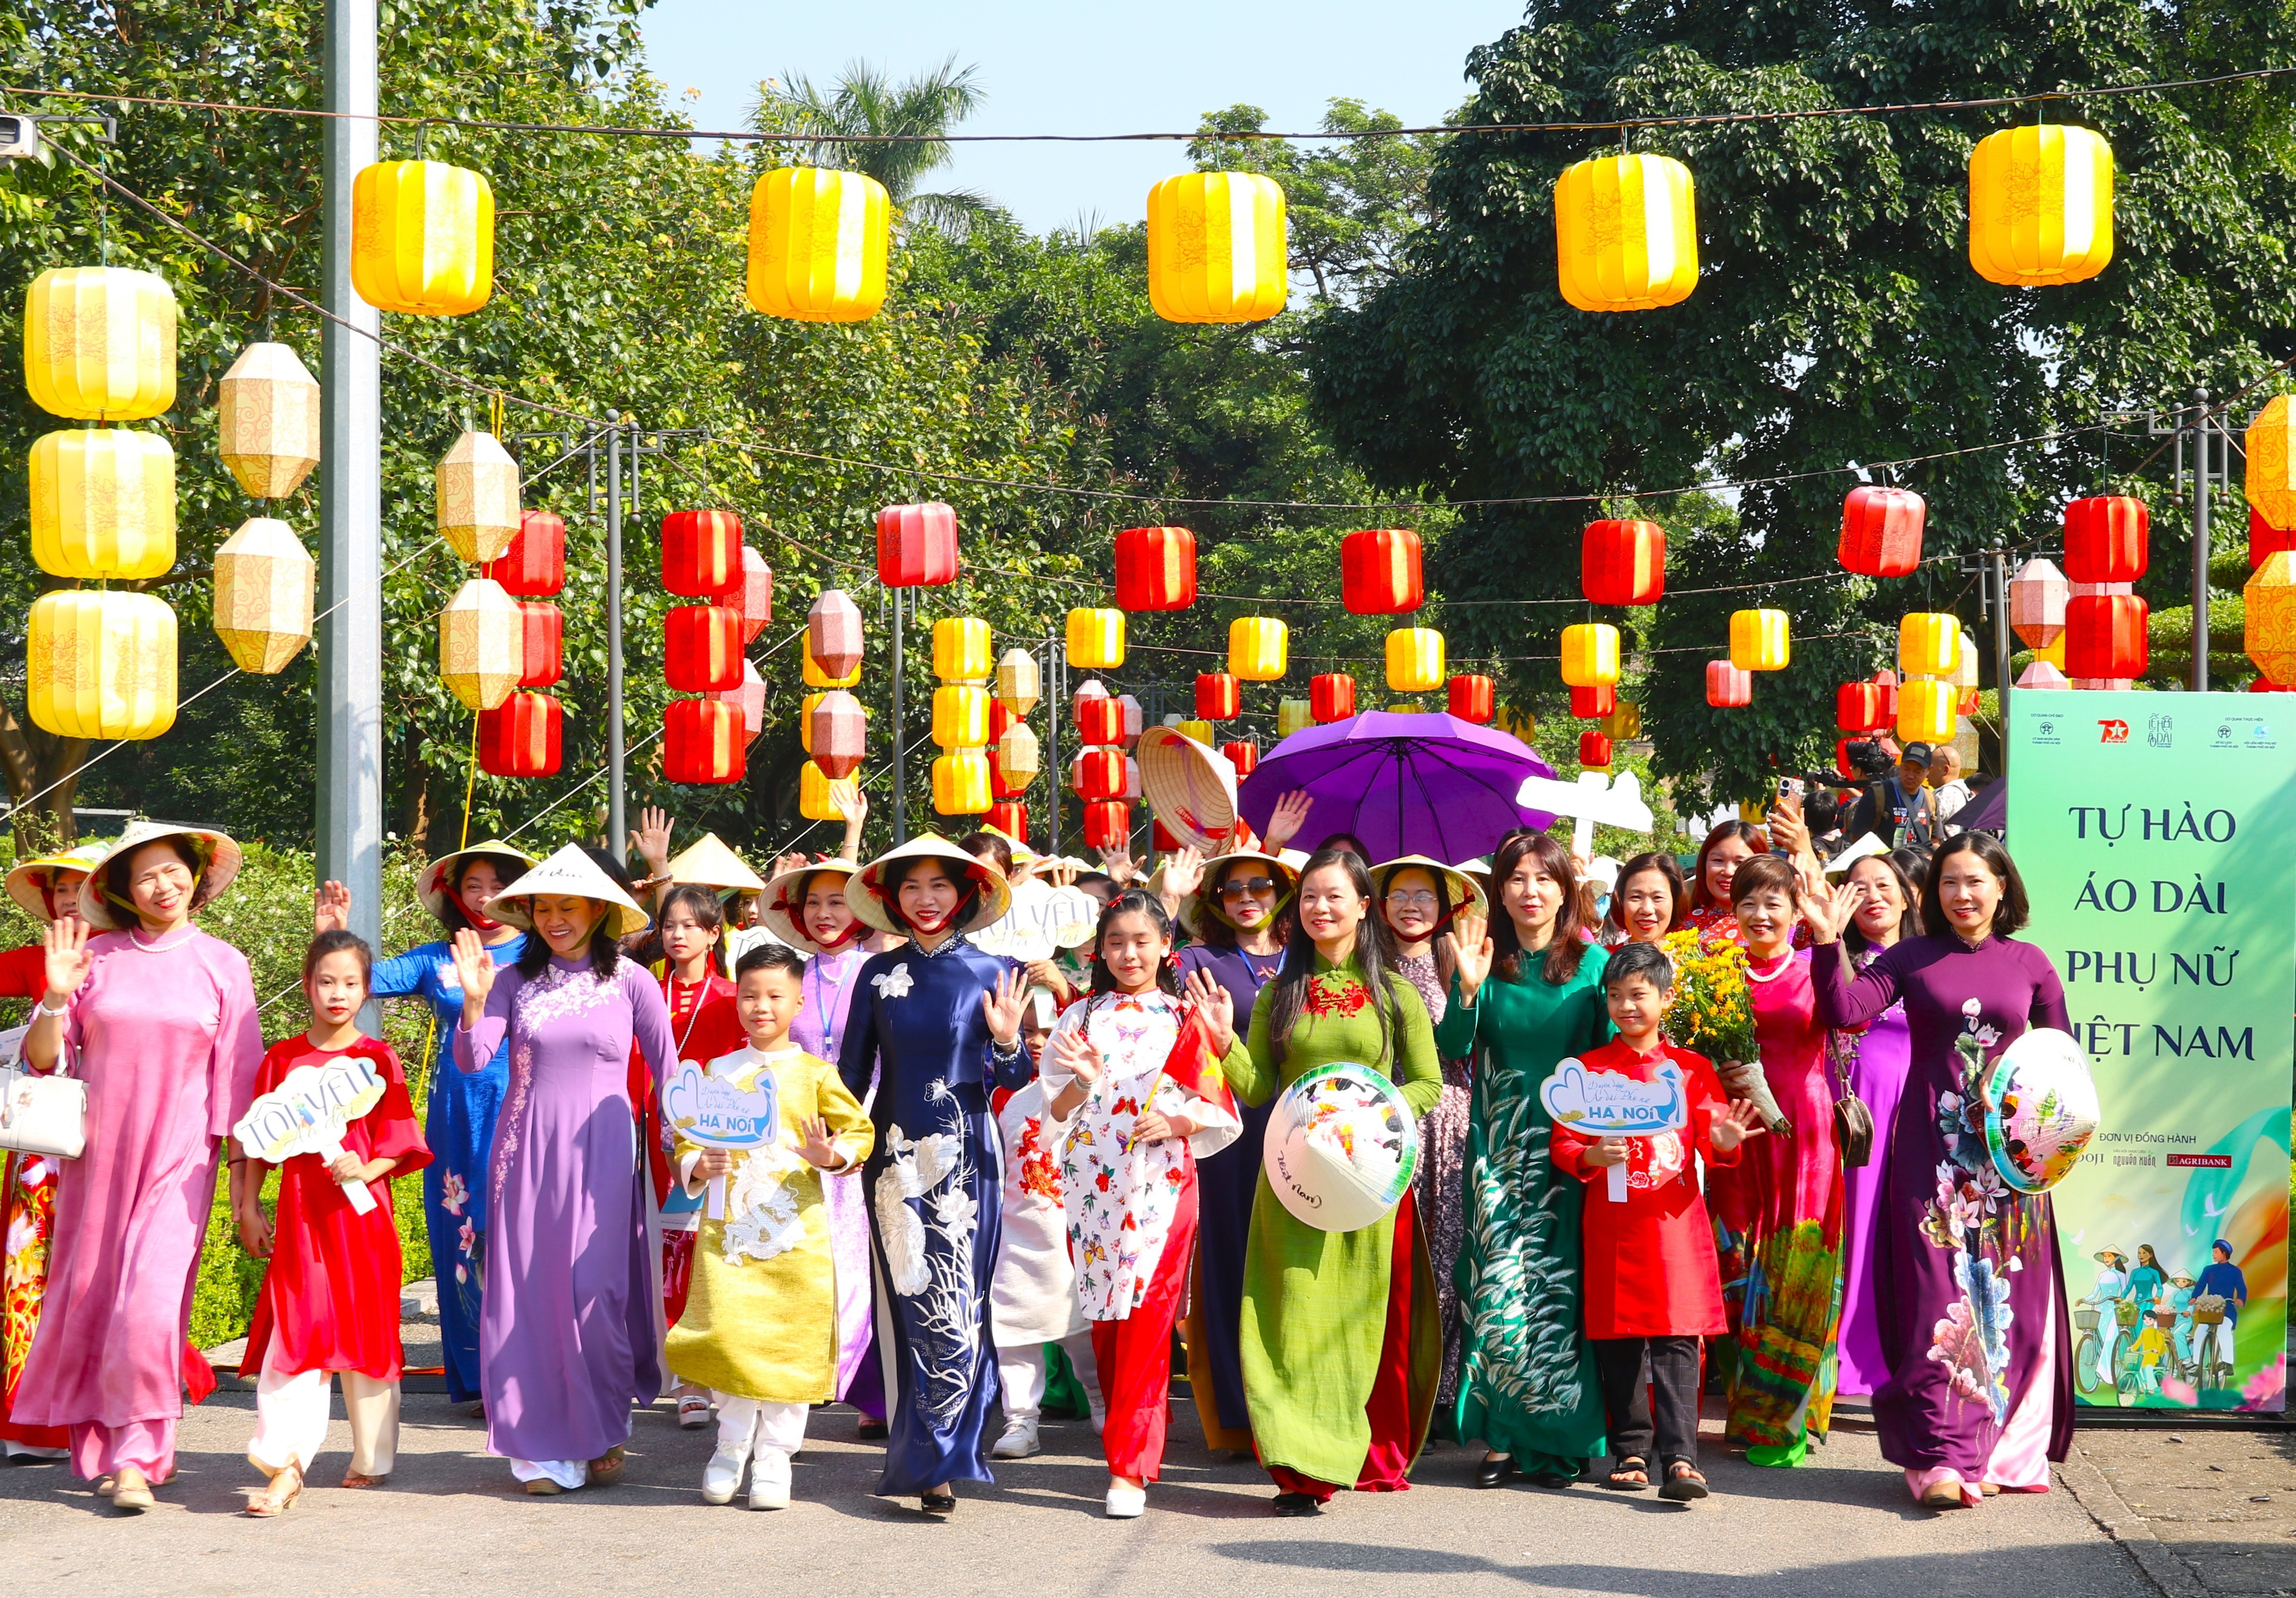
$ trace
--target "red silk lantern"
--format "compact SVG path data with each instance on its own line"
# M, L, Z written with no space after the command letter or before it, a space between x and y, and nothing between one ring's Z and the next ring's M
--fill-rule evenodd
M2296 529L2284 530L2276 528L2252 506L2249 512L2249 562L2251 572L2259 569L2272 554L2285 550L2296 549Z
M1663 596L1665 571L1665 536L1656 523L1642 520L1598 520L1587 525L1582 535L1582 593L1589 602L1599 605L1641 605L1654 603Z
M1131 827L1129 804L1120 801L1086 803L1083 807L1084 833L1087 847L1096 850L1128 845Z
M1119 747L1087 748L1077 757L1072 767L1072 790L1087 802L1115 800L1123 796L1127 786L1126 758Z
M1490 677L1473 674L1461 674L1450 678L1447 686L1447 711L1452 717L1478 724L1489 724L1495 716L1495 684Z
M1898 713L1898 687L1896 674L1891 671L1885 669L1877 672L1872 680L1880 692L1880 704L1875 730L1894 727Z
M661 565L663 587L671 594L689 597L718 597L737 587L742 580L741 549L742 524L739 516L731 512L709 510L672 513L664 516L661 528Z
M562 764L563 711L560 702L548 694L513 691L497 708L478 712L478 754L480 770L492 777L539 778L556 775Z
M1120 702L1103 695L1078 698L1074 704L1074 717L1080 742L1086 745L1119 745L1122 742L1124 729L1124 712Z
M1595 729L1581 733L1578 746L1578 759L1583 767L1609 768L1612 759L1612 740L1606 735Z
M1570 689L1570 714L1577 719L1599 720L1613 714L1617 704L1617 690L1615 685L1599 685L1587 687L1575 687Z
M1709 661L1706 669L1706 698L1710 706L1717 708L1742 708L1751 704L1752 671L1735 666L1729 659Z
M1029 828L1029 812L1025 803L1005 801L993 803L984 816L983 825L996 829L1016 840L1026 840Z
M1154 819L1152 811L1152 845L1160 854L1176 852L1182 846L1179 839L1166 828L1161 821Z
M1258 765L1259 751L1256 743L1249 740L1236 740L1221 745L1221 752L1234 767L1238 778L1250 776Z
M1835 747L1834 764L1838 774L1846 779L1857 779L1859 774L1849 756L1849 748L1852 743L1863 740L1844 737L1837 740Z
M991 796L999 802L1016 799L1027 793L1029 782L1009 782L1004 774L998 749L993 740L986 749L990 778Z
M1837 687L1836 706L1837 730L1850 734L1863 734L1884 724L1881 712L1881 692L1878 685L1868 681L1842 683Z
M729 599L742 616L742 638L745 647L758 638L771 622L775 577L768 564L756 550L745 545L740 550L742 579Z
M988 744L995 745L1019 719L1000 701L991 698L988 713Z
M2144 575L2148 562L2149 511L2143 500L2128 496L2103 496L2070 501L2064 511L2064 572L2070 581L2079 583L2131 583Z
M1195 535L1188 529L1174 527L1142 527L1119 530L1115 541L1116 607L1127 611L1155 612L1182 610L1193 604L1197 592Z
M741 712L735 705L717 698L691 698L673 700L666 709L663 766L665 779L676 784L721 785L739 782L745 773L745 745Z
M1845 498L1838 548L1838 562L1851 572L1875 577L1903 577L1920 565L1925 518L1925 500L1915 491L1892 487L1865 485L1852 489Z
M2148 665L2147 624L2150 608L2141 597L2132 594L2077 596L2068 602L2063 672L2071 679L2125 680L2143 676Z
M1310 696L1311 717L1317 724L1326 724L1350 718L1356 714L1356 684L1352 676L1342 673L1328 673L1312 677Z
M845 690L830 690L821 694L808 716L808 749L815 763L832 780L847 778L862 765L866 751L866 714L858 699Z
M955 581L959 570L955 515L953 508L940 501L889 507L879 513L877 522L877 567L880 581L888 587L937 586Z
M1348 533L1341 540L1341 572L1344 607L1357 614L1397 614L1417 610L1423 602L1421 539L1415 531L1400 529L1374 529Z
M691 605L673 607L666 613L664 671L668 688L682 693L714 693L739 687L742 678L742 613L725 605Z
M1237 715L1240 710L1240 681L1230 673L1200 673L1195 680L1194 701L1196 719L1210 721L1230 719Z
M557 682L562 675L563 617L559 606L545 601L520 601L523 631L523 667L519 687L522 688L546 688Z
M562 591L565 577L565 528L562 519L547 511L522 511L520 527L502 557L483 566L483 574L493 579L513 597L548 597Z

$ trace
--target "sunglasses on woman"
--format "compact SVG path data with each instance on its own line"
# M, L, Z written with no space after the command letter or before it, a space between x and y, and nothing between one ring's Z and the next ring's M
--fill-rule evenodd
M1218 897L1223 901L1239 899L1248 894L1258 894L1273 893L1276 885L1274 878L1265 876L1259 876L1242 879L1231 878L1222 883L1218 890Z

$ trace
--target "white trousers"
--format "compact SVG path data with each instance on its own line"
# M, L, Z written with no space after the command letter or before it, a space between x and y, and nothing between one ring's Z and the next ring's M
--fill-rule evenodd
M1044 1345L1032 1343L1015 1348L998 1347L997 1355L1002 1408L1008 1424L1016 1421L1038 1421L1048 1378ZM1103 1412L1104 1404L1089 1329L1059 1340L1059 1345L1075 1369L1095 1414Z
M275 1474L291 1464L307 1475L325 1442L331 1415L332 1373L323 1370L290 1373L278 1369L283 1345L275 1338L257 1381L257 1430L248 1450L250 1461L266 1474ZM394 1466L399 1425L400 1384L348 1371L340 1372L352 1444L350 1470L360 1475L388 1477Z
M2199 1340L2203 1360L2217 1359L2228 1365L2234 1363L2234 1339L2237 1326L2228 1319L2212 1325L2197 1327L2197 1330L2202 1334Z
M746 1461L752 1455L778 1454L784 1462L803 1447L809 1409L807 1403L759 1401L717 1392L712 1395L718 1408L717 1454L722 1459L735 1462Z

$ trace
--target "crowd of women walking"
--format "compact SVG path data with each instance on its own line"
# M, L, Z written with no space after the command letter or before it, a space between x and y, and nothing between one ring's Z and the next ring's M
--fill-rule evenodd
M1282 836L1138 866L1037 860L993 834L916 839L863 864L857 813L841 857L784 858L759 877L711 837L672 859L659 816L636 839L646 869L573 845L540 861L492 840L430 862L417 887L443 938L381 959L348 933L348 897L323 887L304 976L312 1029L265 1048L245 956L196 925L238 870L239 849L215 829L139 825L116 842L18 865L8 891L50 926L44 943L0 957L0 993L35 1001L22 1060L84 1085L86 1149L77 1159L22 1153L9 1166L2 1441L15 1455L63 1455L123 1512L147 1507L174 1470L176 1420L208 1373L185 1344L192 1287L223 1159L242 1243L273 1262L243 1370L258 1381L256 1514L286 1511L324 1437L329 1373L342 1373L356 1446L346 1486L390 1476L401 1361L389 1181L421 1171L450 1398L484 1416L488 1450L538 1496L612 1483L638 1407L674 1394L682 1422L718 1429L704 1499L784 1504L812 1409L841 1398L886 1452L878 1493L949 1514L956 1488L1034 1451L1051 1388L1074 1391L1103 1436L1111 1514L1139 1514L1160 1467L1176 1331L1208 1446L1265 1468L1278 1514L1316 1514L1341 1490L1402 1491L1431 1437L1480 1446L1477 1484L1707 1492L1696 1459L1696 1393L1717 1394L1727 1442L1757 1465L1791 1469L1826 1436L1837 1396L1870 1393L1882 1450L1920 1502L1945 1509L2045 1486L2071 1428L2068 1315L2048 1198L2005 1190L1971 1132L1988 1066L2026 1027L2065 1023L2056 973L2019 932L2027 909L2014 864L1982 833L1827 869L1791 811L1717 828L1693 861L1636 855L1603 894L1555 837L1513 831L1476 861L1374 860L1345 835L1300 854ZM1419 1130L1418 1175L1397 1205L1357 1231L1320 1231L1278 1203L1260 1164L1267 1108L1293 1083L1335 1062L1371 1069ZM1707 1085L1685 1149L1628 1154L1556 1133L1538 1090L1562 1061L1596 1056L1631 1075L1669 1052ZM1657 1039L1672 967L1646 950L1680 933L1743 945L1760 1061L1702 1061ZM294 1155L267 1206L265 1162L230 1136L258 1093L284 1091L296 1067L357 1057L379 1095L334 1155ZM1082 888L1102 906L1093 940L1060 959L1019 963L980 946L1030 875ZM420 1000L437 1022L418 1096L390 1047L357 1031L367 998ZM1853 1092L1873 1113L1870 1152L1836 1106ZM762 1127L746 1143L707 1128L746 1115Z

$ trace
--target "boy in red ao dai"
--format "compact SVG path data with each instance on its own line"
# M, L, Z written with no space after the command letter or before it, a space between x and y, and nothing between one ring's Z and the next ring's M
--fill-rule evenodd
M1672 965L1655 945L1631 943L1613 951L1603 975L1606 1003L1619 1038L1578 1058L1585 1070L1651 1083L1665 1061L1680 1067L1687 1096L1687 1124L1681 1130L1628 1137L1589 1138L1557 1122L1549 1145L1555 1166L1587 1183L1583 1212L1585 1324L1603 1388L1613 1459L1608 1486L1623 1491L1647 1488L1653 1440L1663 1475L1660 1495L1685 1503L1708 1495L1696 1462L1701 1338L1726 1332L1712 1229L1694 1177L1693 1151L1715 1166L1735 1164L1742 1141L1763 1131L1751 1104L1726 1100L1710 1061L1666 1042L1659 1028L1674 998ZM1624 1200L1612 1198L1608 1173L1620 1165L1627 1170ZM1656 1407L1641 1375L1646 1352Z

